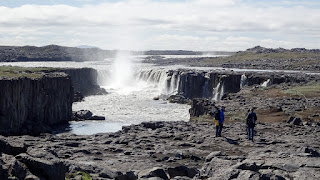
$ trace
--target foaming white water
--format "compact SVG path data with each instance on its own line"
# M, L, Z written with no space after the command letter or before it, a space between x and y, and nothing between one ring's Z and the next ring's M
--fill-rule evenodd
M90 96L85 98L85 101L79 102L73 104L73 110L89 109L94 114L107 117L105 121L97 121L75 122L72 123L72 132L76 134L89 134L105 132L113 132L119 130L118 128L124 125L137 124L146 121L189 121L189 116L188 109L191 107L187 105L175 104L162 100L155 101L152 97L158 96L159 92L158 88L151 86L143 88L140 85L140 89L131 89L126 92L126 89L107 89L108 93L107 95Z

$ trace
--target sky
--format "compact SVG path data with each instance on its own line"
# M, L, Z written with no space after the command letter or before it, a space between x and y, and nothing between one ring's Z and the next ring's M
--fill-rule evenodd
M52 44L75 47L82 45L96 46L103 49L140 50L185 50L208 51L236 51L248 49L258 45L270 48L289 48L303 47L309 49L320 49L320 0L314 0L45 0L0 0L0 45L11 45L20 46L25 45L42 46Z

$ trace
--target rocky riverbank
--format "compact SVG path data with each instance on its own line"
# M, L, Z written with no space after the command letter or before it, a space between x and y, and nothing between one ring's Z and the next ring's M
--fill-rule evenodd
M146 122L141 124L124 127L121 131L114 133L99 134L88 136L78 136L70 134L44 134L39 137L25 136L14 136L6 137L0 136L1 151L0 162L0 178L5 180L9 177L21 179L27 178L56 179L64 179L65 176L69 177L89 175L94 179L145 179L153 177L157 179L261 179L320 179L320 172L319 150L320 146L318 139L320 132L320 125L316 123L300 126L294 126L284 123L259 123L256 128L255 142L247 141L245 124L240 122L226 124L223 130L223 137L215 137L215 128L212 123L178 122Z

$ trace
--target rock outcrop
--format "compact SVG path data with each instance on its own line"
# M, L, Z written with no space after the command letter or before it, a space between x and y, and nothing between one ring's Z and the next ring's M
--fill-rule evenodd
M72 113L73 89L70 77L64 73L48 73L39 78L8 78L0 80L0 134L38 134L50 130L52 126L58 125L66 123L70 120Z
M99 116L93 115L91 111L87 110L81 110L79 111L73 111L72 114L72 118L70 118L74 121L78 121L91 120L105 120L105 117L101 116Z

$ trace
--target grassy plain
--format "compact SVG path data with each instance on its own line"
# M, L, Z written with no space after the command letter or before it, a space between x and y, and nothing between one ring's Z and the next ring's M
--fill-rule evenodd
M278 63L284 62L288 63L291 67L297 67L301 66L308 65L318 64L320 60L320 54L318 53L314 53L310 52L306 53L292 52L267 53L259 53L244 51L242 52L238 52L231 56L220 57L214 58L208 58L204 59L201 63L204 65L208 65L209 66L218 63L249 63L255 61L261 61L262 65L263 63L267 63L270 61L275 62L273 61L280 62Z
M44 74L44 72L51 72L56 70L58 69L52 68L42 68L26 67L8 66L0 66L0 78L21 78L25 77L30 78L41 78Z

